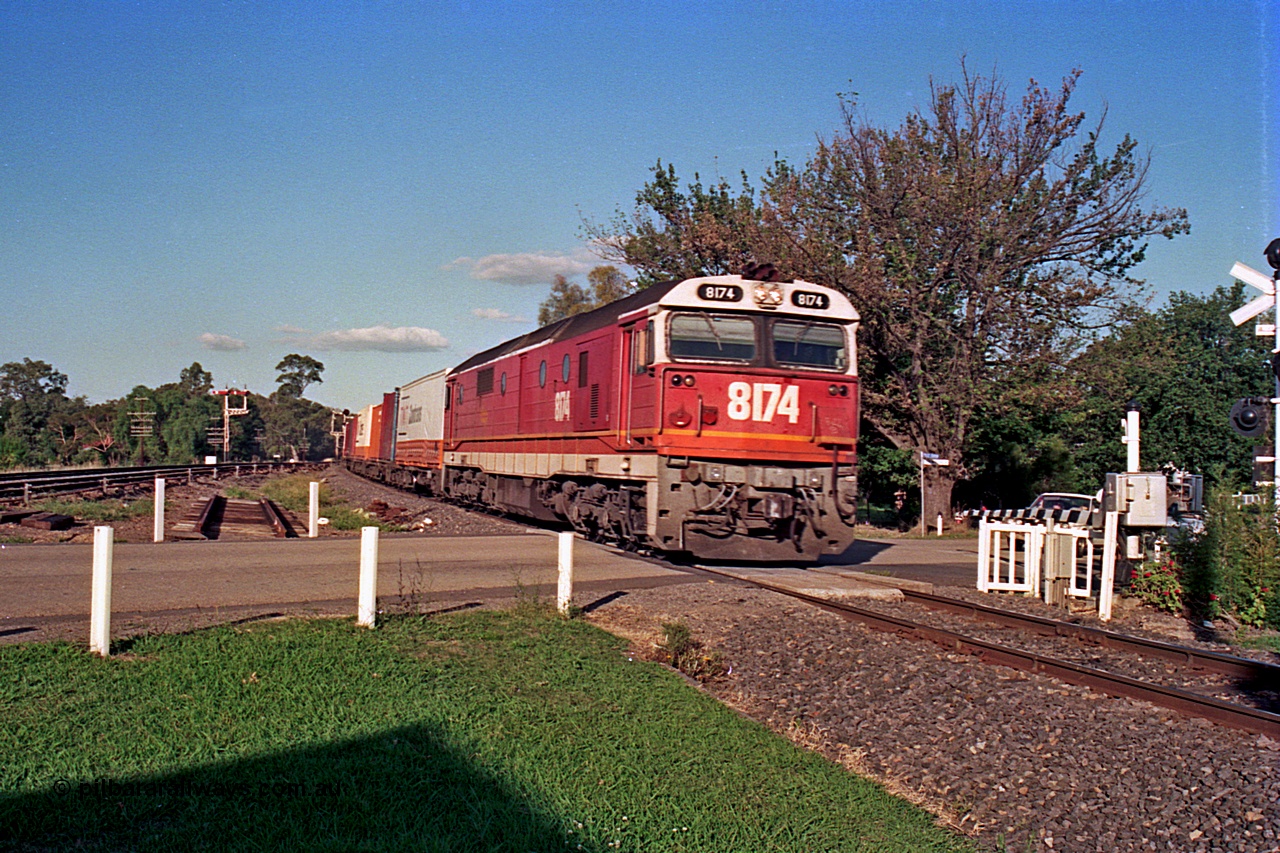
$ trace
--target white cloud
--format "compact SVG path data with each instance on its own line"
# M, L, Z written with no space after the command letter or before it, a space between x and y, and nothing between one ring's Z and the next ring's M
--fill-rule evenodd
M423 352L447 349L449 341L437 330L419 327L390 327L383 324L371 327L329 331L316 334L305 341L312 349L321 350L403 352Z
M572 255L535 253L495 254L476 259L469 257L459 257L444 268L469 268L471 278L517 285L550 285L557 273L566 277L588 273L599 261L591 261L585 252L577 252Z
M217 351L234 351L246 349L247 345L244 341L225 335L206 332L198 336L197 340L207 349Z
M499 322L510 323L526 323L530 322L527 318L509 313L496 308L475 308L471 310L471 314L481 319Z

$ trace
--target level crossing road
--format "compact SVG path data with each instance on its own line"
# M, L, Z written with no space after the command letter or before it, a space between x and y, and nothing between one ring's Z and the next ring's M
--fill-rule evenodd
M264 614L354 615L358 588L360 539L331 537L311 540L225 541L114 545L112 599L113 625L125 629L132 621L155 630L173 630ZM532 532L507 536L439 537L384 535L379 540L378 596L381 603L412 605L425 610L458 602L525 595L554 599L557 579L558 541L554 534ZM92 568L92 545L6 545L0 548L0 642L87 636ZM585 603L616 590L693 580L689 575L657 563L579 540L574 548L575 602Z
M316 539L115 544L113 559L112 618L113 636L191 629L213 624L278 615L354 616L358 587L360 539L327 537ZM558 538L552 533L533 530L514 535L439 537L392 534L379 538L378 606L384 609L411 608L422 612L495 603L524 596L555 600ZM92 545L86 544L0 545L0 642L88 638ZM843 567L941 583L973 583L977 544L966 540L861 540L842 556L825 560L826 568ZM580 607L627 590L675 583L704 582L706 578L657 561L576 539L574 600Z

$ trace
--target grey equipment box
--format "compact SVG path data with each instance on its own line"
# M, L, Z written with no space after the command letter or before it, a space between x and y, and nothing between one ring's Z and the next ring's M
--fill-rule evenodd
M1165 474L1159 472L1145 473L1107 473L1103 498L1103 512L1119 512L1119 522L1122 526L1135 527L1165 527L1168 522L1167 483Z

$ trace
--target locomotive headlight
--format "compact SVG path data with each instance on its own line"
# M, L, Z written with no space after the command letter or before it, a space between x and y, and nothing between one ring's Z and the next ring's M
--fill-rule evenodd
M834 384L829 385L828 392L830 396L838 396L839 392L838 387Z
M694 375L690 374L683 377L683 385L686 387L693 387L696 381Z

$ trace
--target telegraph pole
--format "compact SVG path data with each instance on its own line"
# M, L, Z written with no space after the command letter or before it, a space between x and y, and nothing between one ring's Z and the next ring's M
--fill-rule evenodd
M128 412L130 420L130 436L138 438L138 449L137 464L142 465L146 463L145 450L145 438L154 435L154 422L156 411L147 409L147 400L143 398L137 398L137 409L132 409Z

